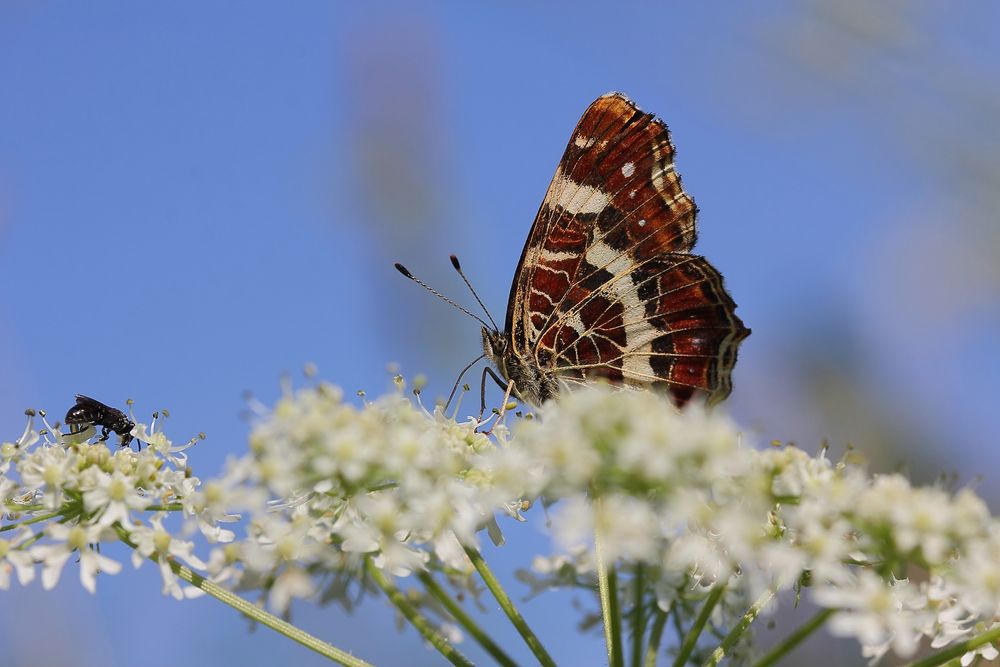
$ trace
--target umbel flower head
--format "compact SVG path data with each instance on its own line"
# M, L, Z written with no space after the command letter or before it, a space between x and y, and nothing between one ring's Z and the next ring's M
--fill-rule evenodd
M1000 525L973 491L914 487L900 475L871 476L861 467L789 447L756 449L724 413L691 406L680 413L658 394L592 385L544 405L532 419L512 419L484 434L475 420L459 421L407 399L400 390L373 401L350 401L333 385L319 384L286 393L272 409L260 408L245 456L231 460L223 474L202 484L180 450L155 423L135 425L149 446L135 452L35 428L32 416L19 439L0 445L0 504L10 523L0 527L0 587L31 581L39 564L44 587L54 586L68 561L78 562L82 585L94 591L98 573L115 574L121 566L97 544L119 540L132 547L134 564L158 562L165 593L178 598L195 593L178 582L177 565L186 564L217 583L260 591L273 609L284 613L293 599L318 595L350 608L382 578L445 573L452 585L479 593L472 577L482 529L500 544L500 522L533 519L532 503L543 500L553 539L553 552L534 557L534 573L521 573L536 593L553 586L593 586L602 568L614 567L646 586L643 599L681 616L693 616L705 598L719 605L711 621L722 629L744 612L747 599L762 600L791 588L831 612L830 631L858 639L866 655L912 654L920 644L948 647L994 627L1000 603ZM965 657L991 654L987 644L970 648ZM189 540L198 531L207 545Z

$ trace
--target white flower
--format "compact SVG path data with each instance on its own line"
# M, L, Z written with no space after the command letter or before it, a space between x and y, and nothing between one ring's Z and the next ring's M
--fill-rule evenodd
M273 611L279 614L286 614L292 598L305 598L310 596L316 591L310 575L299 567L291 566L282 570L275 579L270 591L268 602Z
M553 528L557 541L568 549L593 542L596 529L600 536L603 558L610 563L621 558L646 562L652 562L657 559L661 545L658 529L659 519L651 503L621 494L614 494L603 497L595 503L583 496L576 496L561 503L556 509L553 521Z
M163 583L163 594L169 594L179 600L184 595L176 576L170 566L170 559L176 559L198 569L204 569L208 566L193 554L194 545L192 542L176 539L162 525L165 515L160 513L150 518L150 526L136 525L130 532L129 536L136 546L132 554L132 565L138 569L146 559L152 559L158 563Z
M81 481L84 489L83 496L84 506L87 511L98 515L97 526L110 526L117 522L127 529L131 528L133 523L129 515L130 510L142 511L151 504L150 499L144 496L135 486L136 482L119 471L108 474L92 466L86 470Z
M0 591L9 589L11 571L15 572L21 585L25 585L31 582L35 577L34 559L29 551L20 548L24 543L33 538L33 534L29 528L25 527L15 533L10 540L0 537Z
M32 556L42 563L42 584L44 589L50 590L57 584L65 563L74 552L78 553L81 585L89 592L94 593L96 589L96 574L100 572L113 575L120 571L121 564L97 552L90 546L108 538L102 527L53 523L46 525L46 534L53 539L55 543L36 546L31 549Z
M77 483L76 470L77 457L71 451L60 446L44 446L29 454L22 462L19 468L22 483L26 486L44 490L43 503L47 509L53 510L59 507L63 501L64 488L75 487Z
M187 455L182 453L197 443L197 439L190 440L180 445L173 444L166 436L164 432L155 430L155 424L148 427L146 424L137 422L135 427L132 431L132 435L146 444L148 453L155 454L168 462L176 468L183 469L187 464Z
M836 586L820 584L813 590L813 598L819 604L825 607L839 610L831 617L830 630L834 635L855 637L862 645L875 649L874 654L888 642L899 656L911 656L916 649L923 630L933 619L933 615L926 610L926 598L907 580L895 580L890 585L870 570L859 570L853 585L843 584Z

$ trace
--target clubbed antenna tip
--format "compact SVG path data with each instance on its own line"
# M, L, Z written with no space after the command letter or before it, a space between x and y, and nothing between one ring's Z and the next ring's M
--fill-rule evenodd
M463 272L458 259L456 255L453 254L449 257L454 268L461 277L492 324L494 330L499 329L488 310L476 292L471 283Z
M481 318L475 315L465 308L438 292L416 277L407 269L402 264L397 262L393 265L403 276L411 280L426 289L439 298L443 300L459 310L480 322L484 327L488 327L485 321Z

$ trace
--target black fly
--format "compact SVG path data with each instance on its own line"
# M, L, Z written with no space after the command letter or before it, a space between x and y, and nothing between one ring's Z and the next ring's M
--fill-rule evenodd
M119 435L122 447L129 446L134 437L130 433L136 424L122 411L104 404L94 399L77 393L75 405L69 409L65 417L65 424L70 425L92 424L102 428L102 433L100 441L106 441L112 431Z

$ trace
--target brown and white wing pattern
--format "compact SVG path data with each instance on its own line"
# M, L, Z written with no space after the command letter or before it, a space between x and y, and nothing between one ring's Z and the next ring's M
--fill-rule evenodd
M713 403L728 396L739 343L750 334L735 312L735 304L724 288L721 275L702 257L690 254L696 239L694 200L684 192L674 166L674 151L667 127L654 116L643 112L622 95L614 93L599 98L587 109L574 131L532 227L512 285L505 326L511 355L569 383L603 378L613 382L666 389L679 406L700 393Z

